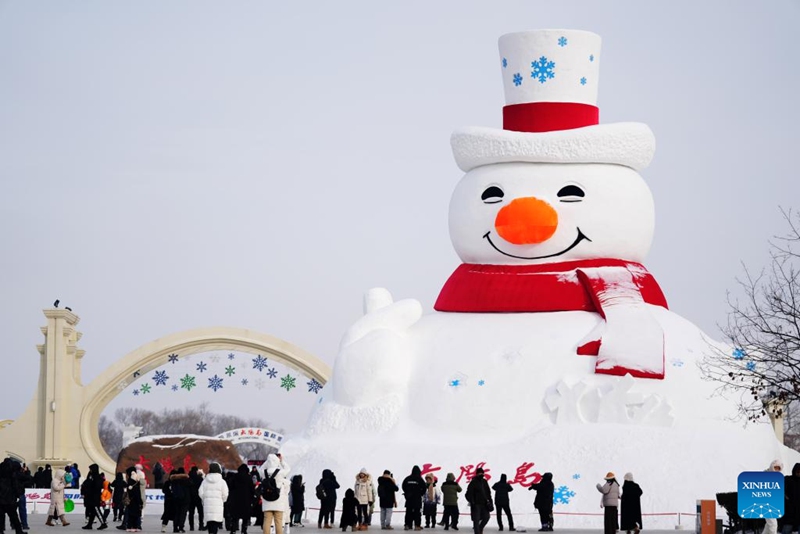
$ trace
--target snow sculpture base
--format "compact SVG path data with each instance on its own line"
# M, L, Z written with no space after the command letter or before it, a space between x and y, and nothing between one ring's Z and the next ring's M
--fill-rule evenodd
M665 379L657 380L595 374L596 357L578 355L575 348L602 320L597 313L583 312L493 314L436 312L422 316L418 302L383 300L379 306L367 306L367 314L347 333L334 366L333 376L301 436L288 441L282 450L306 479L315 482L323 469L333 469L345 488L363 466L378 476L386 468L402 479L416 465L441 468L434 473L441 479L450 471L463 480L481 461L495 479L503 472L516 483L511 497L514 514L532 513L528 519L517 519L521 525L539 526L532 505L534 495L523 490L535 479L535 473L552 472L562 500L555 512L602 513L595 485L610 470L621 479L630 470L644 489L643 508L650 512L694 512L696 498L714 498L714 493L735 490L739 472L764 469L776 457L789 466L800 460L800 454L780 446L769 423L749 425L731 421L736 412L733 402L713 395L716 385L701 379L697 364L710 348L708 339L691 323L661 307L646 305L665 336ZM562 525L600 528L602 516L569 516L556 519ZM677 516L666 516L646 522L645 528L673 528Z

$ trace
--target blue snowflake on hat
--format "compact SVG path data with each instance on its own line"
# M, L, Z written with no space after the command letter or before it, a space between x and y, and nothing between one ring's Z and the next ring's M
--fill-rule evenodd
M531 77L537 79L541 83L545 83L549 79L553 79L555 76L555 62L548 60L546 56L541 56L538 60L532 61L531 66L532 70Z

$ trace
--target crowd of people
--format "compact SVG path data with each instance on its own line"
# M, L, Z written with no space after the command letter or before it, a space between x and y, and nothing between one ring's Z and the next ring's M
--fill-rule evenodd
M159 463L153 469L154 487L163 491L162 533L172 524L172 532L185 532L187 521L190 531L198 530L216 534L221 531L246 534L251 524L262 529L264 534L288 534L291 527L302 527L306 508L304 479L299 473L289 478L291 469L280 454L270 454L262 470L242 464L237 470L225 472L218 463L210 463L208 475L195 465L187 472L181 467L166 474ZM347 487L342 498L338 528L354 531L369 530L377 503L381 530L392 530L392 516L400 494L404 497L404 529L419 531L425 528L459 529L459 497L463 490L474 533L481 534L495 511L498 530L516 531L509 496L514 489L504 473L490 486L482 468L478 467L464 489L450 472L441 486L433 473L423 474L415 465L399 484L391 471L386 470L375 480L365 467L355 475L352 486ZM64 494L66 488L79 489L83 499L86 530L109 528L109 515L119 531L140 532L146 499L147 480L141 464L135 464L109 482L96 464L91 464L83 480L76 464L53 470L48 464L32 475L26 465L7 457L0 465L0 532L4 532L6 516L15 534L23 534L28 529L25 488L50 488L50 505L45 525L69 525ZM636 534L642 529L641 490L630 472L625 475L621 487L612 471L597 486L604 512L604 534L615 534L619 531ZM781 520L767 520L764 534L790 534L800 528L800 466L799 462L785 478L786 512ZM319 502L318 529L331 529L336 527L337 492L341 487L332 469L324 469L314 491ZM533 503L539 515L542 532L553 532L553 511L555 487L552 473L547 472L527 488L536 493ZM783 466L777 459L769 467L769 471L782 472Z

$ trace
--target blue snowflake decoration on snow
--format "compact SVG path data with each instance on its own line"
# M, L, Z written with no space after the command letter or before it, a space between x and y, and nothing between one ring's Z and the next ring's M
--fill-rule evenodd
M549 79L553 79L555 75L554 70L556 65L553 61L549 61L545 56L541 56L538 60L531 63L532 70L531 77L538 80L540 83L544 83Z
M201 361L196 366L196 370L202 373L203 372L207 370L207 365L206 363Z
M675 367L683 367L684 365L684 361L676 358L671 360L671 364Z
M484 386L485 384L485 380L482 379L477 382L478 386Z
M461 380L459 379L453 379L449 381L449 386L454 387L459 387L461 384Z
M746 364L746 369L749 371L755 371L756 367L756 363L751 361Z
M173 392L177 392L179 390L179 386L177 384L173 384L171 387L171 389Z
M166 385L166 383L169 378L166 373L166 371L156 371L153 377L153 380L156 386L161 385Z
M558 39L558 45L561 47L563 47L567 45L568 41L566 37L562 36Z
M223 388L223 379L216 374L208 379L208 388L213 390L215 392Z
M577 480L581 478L581 475L576 473L577 474L573 474L572 477L575 480Z
M278 373L276 369L274 368L270 368L267 372L267 376L272 379L276 377Z
M586 77L582 77L580 80L581 85L586 85L587 81Z
M140 392L139 391L138 389L134 389L136 390L132 390L134 391L132 392L134 396L138 396Z
M553 495L553 500L554 504L569 504L570 500L575 496L575 492L571 490L566 486L561 486L556 488Z
M173 353L168 356L168 361L173 364L177 363L179 358L177 354Z
M318 392L323 388L322 384L315 379L312 378L307 384L308 388L308 392L313 392L316 394L320 393Z
M241 384L244 386L247 386L248 385L248 381L246 378L241 380Z
M592 62L594 61L594 56L592 53L589 57L589 61Z
M227 357L229 361L230 360L234 360L235 358L235 354L233 353L229 353Z
M261 372L268 366L268 360L261 355L257 355L257 357L252 360L253 365L253 369L255 369Z
M745 357L745 353L743 349L739 348L735 348L732 354L733 358L737 360L741 360Z
M516 86L520 86L522 83L523 79L520 73L515 73L513 76L513 82Z
M506 58L502 58L502 67L505 68L506 68L508 63Z

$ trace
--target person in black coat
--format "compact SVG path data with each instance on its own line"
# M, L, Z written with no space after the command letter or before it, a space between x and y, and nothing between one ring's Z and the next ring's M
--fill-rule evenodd
M340 521L340 526L343 532L346 531L348 527L351 527L352 531L356 531L356 524L358 520L357 508L358 506L358 498L357 500L353 489L347 489L342 504L342 511Z
M201 531L207 530L204 524L204 513L202 500L199 496L199 488L203 481L203 475L196 465L191 467L189 474L191 495L188 510L188 519L190 531L194 531L194 516L196 511L198 517L199 529Z
M794 531L800 530L800 463L796 463L792 469L792 474L784 477L785 513L783 519L782 534L789 534Z
M5 523L5 516L8 515L10 524L16 534L24 534L18 515L18 499L20 494L24 492L17 479L14 475L13 459L7 458L0 465L0 526L4 531Z
M290 526L294 526L297 525L302 526L302 515L305 508L304 498L305 488L302 477L302 475L295 475L291 480L290 492L292 500L291 509Z
M154 479L154 489L162 489L165 479L166 473L161 463L157 461L153 468L152 472Z
M498 523L499 531L503 531L503 524L502 515L504 511L508 519L509 527L509 531L515 531L514 523L510 508L509 494L514 488L508 483L506 474L501 474L500 480L493 485L492 488L496 494L494 499Z
M628 534L632 531L637 534L642 527L642 520L640 499L643 492L638 484L634 482L632 473L626 473L624 477L624 483L622 487L621 504L621 530L625 530Z
M231 518L230 532L234 532L238 530L241 519L241 533L246 534L250 521L250 517L252 510L252 504L255 494L255 488L249 470L245 464L241 464L233 478L231 486L230 495L228 499Z
M470 505L473 524L473 529L475 534L482 534L485 526L490 521L490 513L492 509L492 496L490 487L484 477L484 470L480 467L476 469L475 475L469 483L465 495L467 501Z
M102 500L101 495L103 487L98 464L90 464L88 474L80 487L81 492L88 517L88 524L81 528L91 531L94 520L98 519L100 523L98 530L106 529L108 526L100 509Z
M388 529L391 525L391 520L393 509L396 505L396 493L399 489L390 471L384 470L383 475L378 478L377 490L380 512L381 525L382 529Z
M170 479L174 510L173 523L173 533L185 532L185 526L188 509L191 499L191 481L186 473L184 467L179 467L175 474L170 476Z
M127 485L121 472L117 472L114 480L110 485L112 492L112 499L113 521L115 522L122 519L124 507L123 500L124 502L125 489Z
M422 500L426 489L426 484L421 475L421 471L419 467L415 465L412 469L411 474L404 479L401 486L405 497L405 513L404 524L405 530L409 530L413 526L416 531L422 530L421 519Z
M322 475L322 477L319 484L325 492L325 497L320 502L320 510L318 520L318 528L323 528L323 520L324 522L324 528L332 528L335 523L335 511L337 496L336 491L340 486L336 479L335 475L330 469L324 469Z
M554 485L552 481L552 473L547 472L542 477L540 481L531 485L528 489L536 491L536 496L534 502L534 507L539 511L541 526L540 531L553 531L553 507Z
M170 521L174 521L175 515L175 511L174 500L172 490L172 484L171 477L177 474L177 470L173 469L162 484L161 490L164 495L163 513L161 517L162 525L162 530L163 532Z

